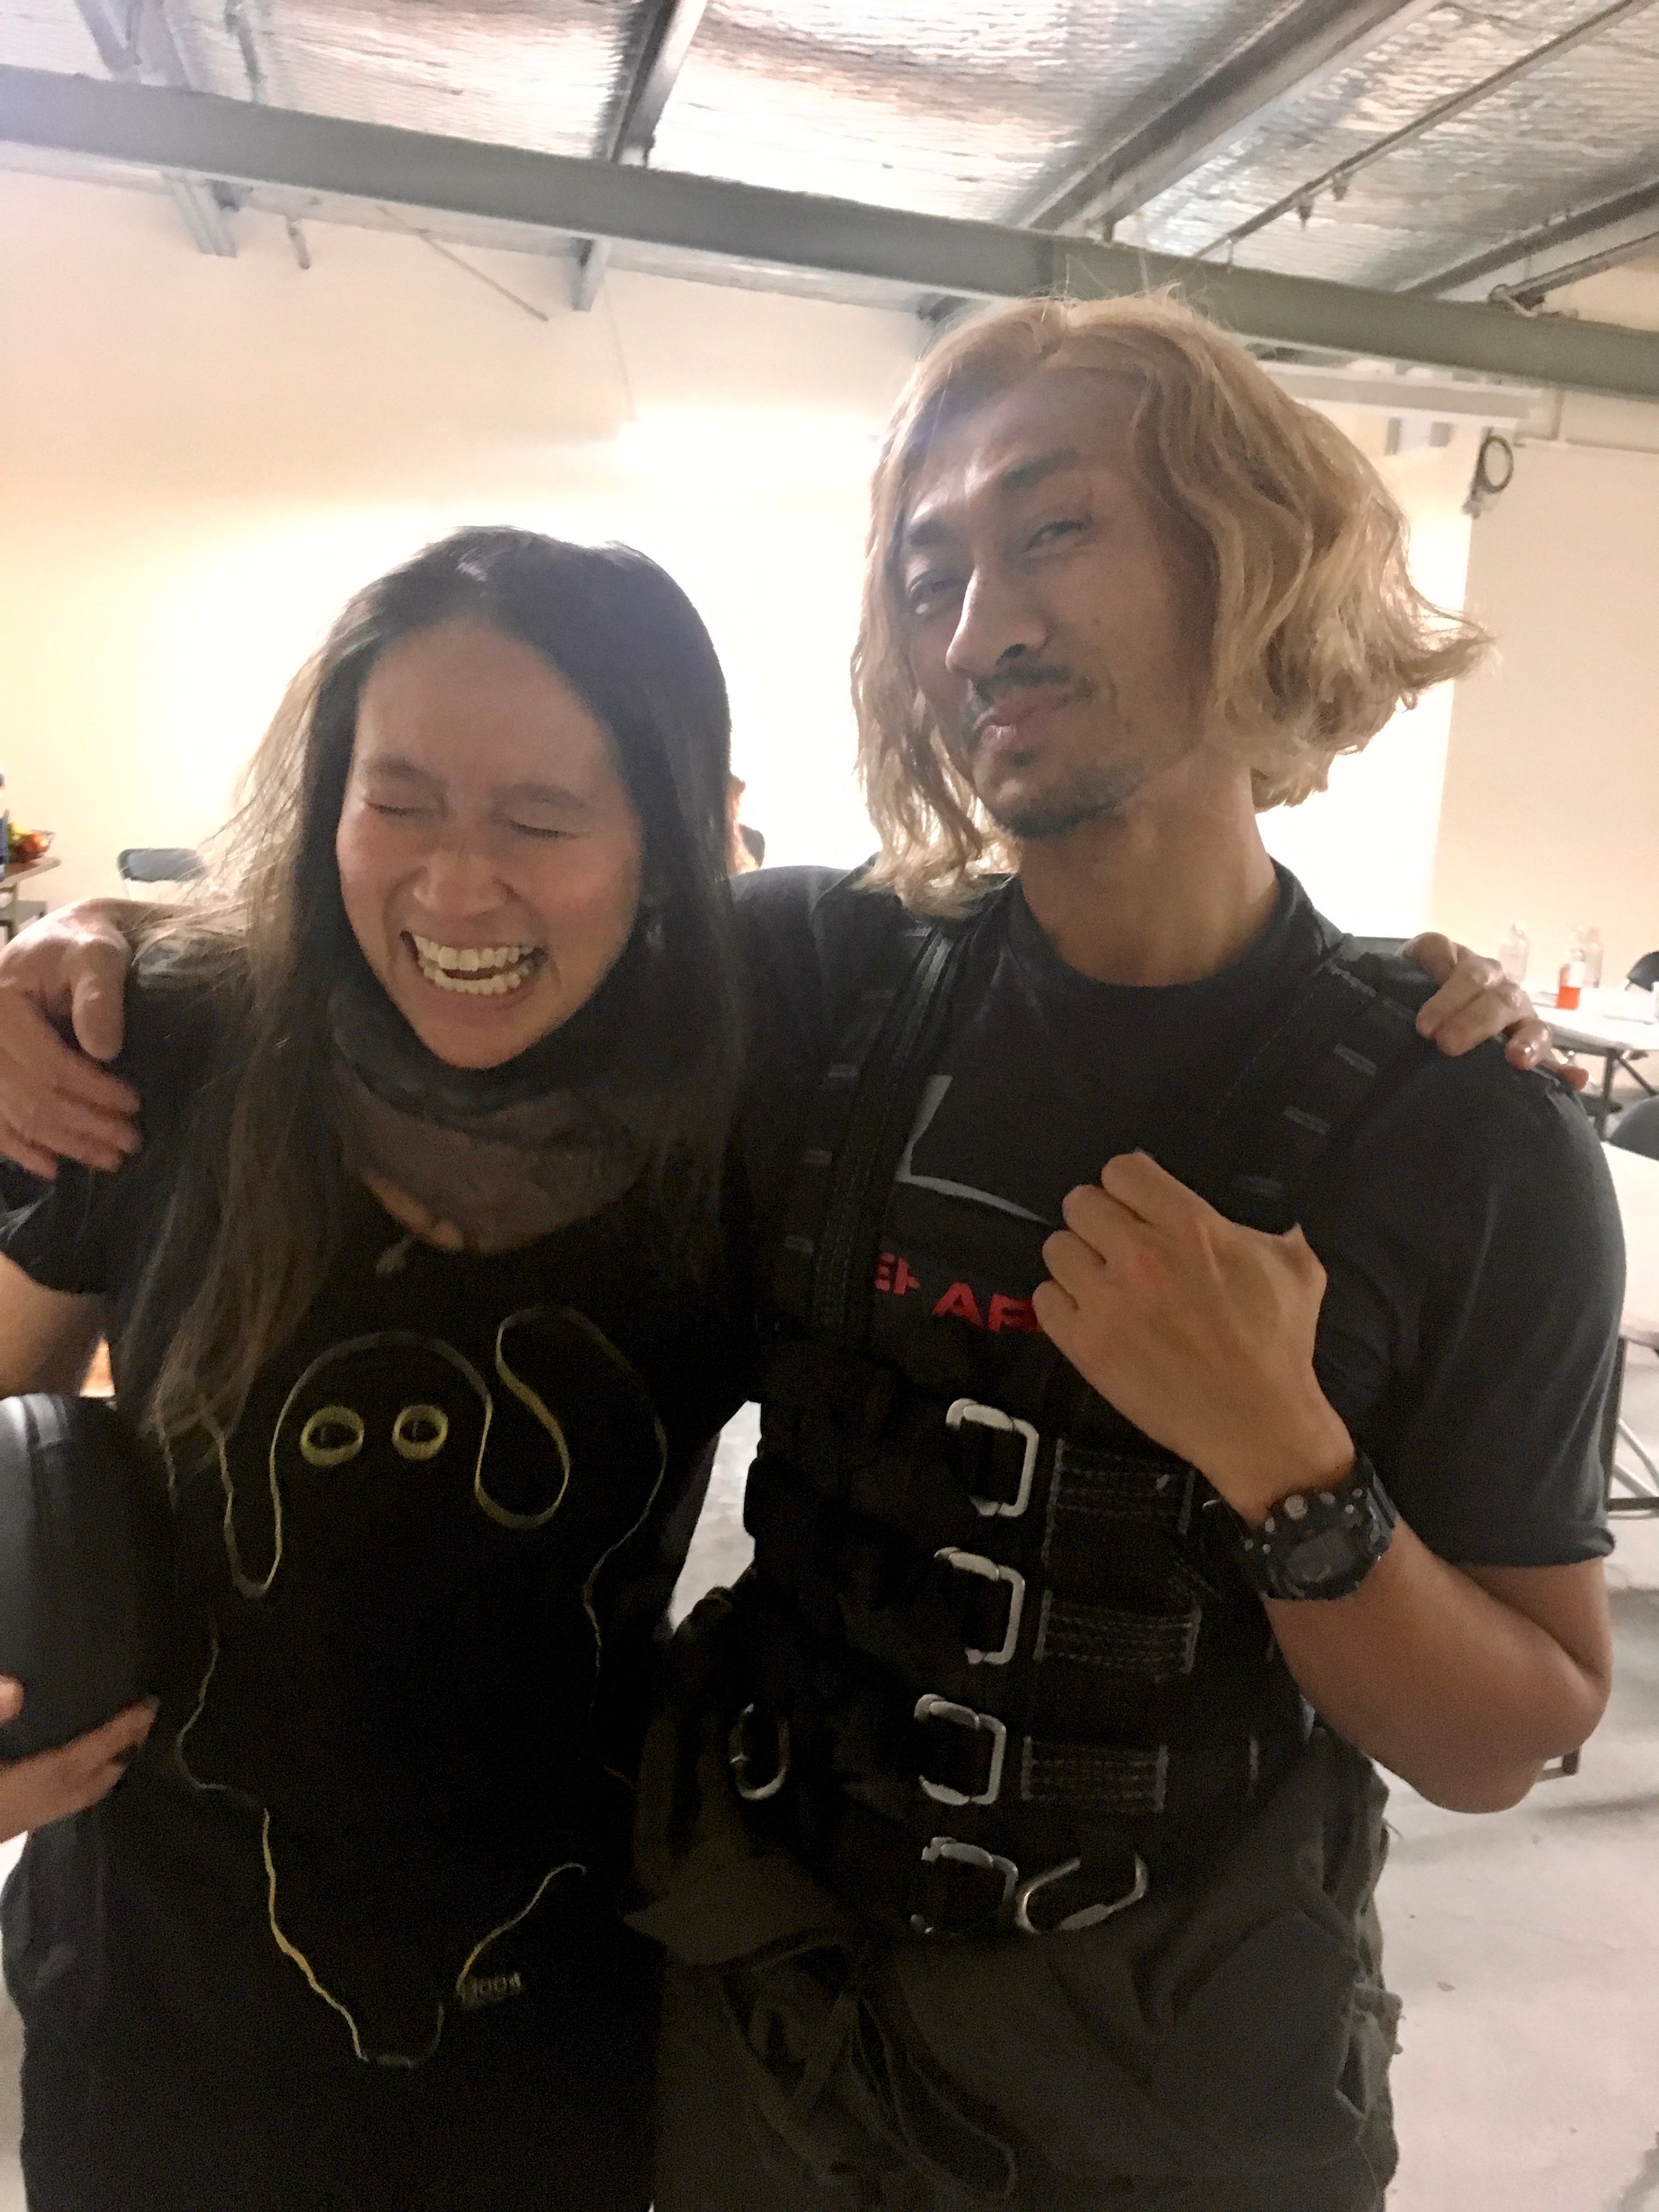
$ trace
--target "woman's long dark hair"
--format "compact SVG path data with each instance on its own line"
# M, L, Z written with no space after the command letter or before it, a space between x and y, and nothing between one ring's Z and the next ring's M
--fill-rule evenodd
M349 1184L336 1128L329 1000L346 963L361 957L343 905L334 848L364 683L382 653L402 639L458 617L477 620L533 648L573 687L608 732L643 836L643 915L627 953L629 1021L583 1024L602 1079L662 1078L678 1104L651 1171L677 1195L665 1220L712 1186L742 1070L742 1000L726 867L730 710L717 655L694 606L664 570L629 548L582 547L514 528L472 528L453 534L357 593L289 691L253 762L205 895L157 934L156 978L211 1000L216 1018L215 1062L176 1144L163 1146L169 1194L161 1228L118 1353L136 1376L155 1376L135 1413L162 1437L231 1426L262 1366L299 1323L336 1259Z

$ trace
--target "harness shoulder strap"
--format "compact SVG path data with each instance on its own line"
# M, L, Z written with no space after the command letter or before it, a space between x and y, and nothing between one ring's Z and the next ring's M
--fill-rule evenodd
M852 1003L806 1120L772 1285L776 1309L813 1336L860 1352L865 1342L874 1261L886 1199L964 956L977 927L999 903L996 893L963 923L910 918L887 939ZM1235 1220L1270 1231L1288 1228L1314 1178L1352 1138L1387 1076L1433 1050L1415 1035L1414 1012L1434 988L1410 963L1360 951L1346 938L1334 945L1297 992L1220 1099L1186 1121L1158 1152L1164 1164Z
M1346 938L1334 945L1256 1045L1243 1069L1218 1101L1178 1127L1170 1143L1158 1149L1163 1164L1231 1218L1249 1226L1279 1233L1290 1226L1319 1174L1328 1171L1392 1083L1432 1056L1433 1048L1416 1035L1414 1012L1435 987L1410 963L1361 952Z
M912 1123L932 1051L943 1026L953 984L978 923L997 902L996 893L962 922L908 916L886 938L848 1008L805 1121L786 1211L772 1283L773 1304L780 1315L823 1338L860 1349L865 1338L875 1249L889 1187Z

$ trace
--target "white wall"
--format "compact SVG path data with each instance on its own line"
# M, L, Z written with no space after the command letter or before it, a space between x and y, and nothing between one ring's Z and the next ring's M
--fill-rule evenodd
M1474 526L1469 568L1469 604L1495 633L1498 651L1490 665L1457 686L1432 899L1437 924L1489 947L1519 918L1532 937L1534 975L1551 977L1576 927L1593 923L1603 933L1608 981L1616 982L1639 955L1659 945L1659 406L1574 395L1554 402L1518 445L1513 483ZM1553 297L1552 310L1659 331L1659 263L1613 270Z
M1317 907L1341 927L1360 935L1407 936L1428 925L1454 690L1443 684L1425 696L1414 710L1397 714L1363 752L1335 762L1328 789L1295 808L1274 810L1261 819L1269 849L1300 876ZM1410 558L1414 580L1437 605L1462 608L1470 538L1470 520L1461 512L1478 451L1479 428L1459 428L1449 445L1385 457L1375 452L1381 421L1373 418L1347 426L1366 447L1407 514L1411 527Z
M1498 634L1498 659L1459 686L1433 898L1437 919L1455 934L1492 946L1513 917L1523 921L1534 942L1534 973L1552 972L1577 924L1599 925L1607 947L1608 981L1617 980L1642 952L1659 947L1659 456L1534 446L1521 449L1512 486L1476 526L1470 566L1470 604Z
M41 883L57 898L110 885L121 846L196 842L224 817L233 781L283 690L352 587L456 522L510 520L584 538L624 538L665 561L708 619L732 681L737 762L775 858L854 861L872 842L854 783L848 677L872 441L918 348L912 318L637 276L611 276L597 313L579 317L564 304L568 270L529 255L472 257L550 316L541 323L410 238L314 223L307 233L314 265L302 273L275 220L243 214L234 261L199 256L158 196L0 173L0 766L18 819L57 830L61 870Z
M56 898L110 886L121 846L195 842L223 818L234 780L288 679L355 586L455 522L511 519L580 538L623 537L660 557L686 585L714 631L734 696L736 758L771 858L851 863L873 842L854 784L846 665L855 619L866 476L879 426L920 345L911 317L614 273L592 315L568 311L567 268L527 254L471 257L550 318L538 321L410 237L314 222L306 231L313 265L302 272L277 222L244 212L234 261L198 255L165 197L0 172L0 765L18 819L58 830L61 870L42 882ZM1361 932L1407 931L1425 919L1449 702L1443 693L1335 771L1330 793L1268 820L1268 836L1333 916ZM1459 603L1468 526L1457 512L1473 457L1471 435L1383 464L1413 518L1413 557L1429 590ZM1379 424L1352 425L1374 450Z

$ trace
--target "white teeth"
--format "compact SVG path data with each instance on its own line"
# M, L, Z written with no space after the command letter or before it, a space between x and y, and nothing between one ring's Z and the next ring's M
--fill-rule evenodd
M528 970L520 970L514 973L469 977L449 974L422 963L422 970L427 980L443 990L471 995L496 995L512 992L520 988L527 979Z
M472 995L501 995L520 988L533 971L533 958L538 948L529 945L456 948L410 933L423 977L441 989Z

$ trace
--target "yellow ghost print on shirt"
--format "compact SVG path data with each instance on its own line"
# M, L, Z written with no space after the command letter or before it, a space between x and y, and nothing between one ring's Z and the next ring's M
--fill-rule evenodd
M665 1470L666 1439L647 1389L623 1353L573 1308L514 1311L499 1325L488 1370L441 1339L386 1331L337 1343L305 1367L265 1437L238 1433L220 1453L226 1586L215 1602L213 1656L179 1753L191 1780L256 1808L272 1937L367 2060L415 2064L435 2049L450 2008L519 1985L507 1956L530 1939L532 1915L560 1881L580 1880L605 1787L592 1745L592 1705L603 1639L598 1586L605 1565L647 1515Z

